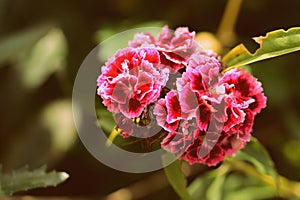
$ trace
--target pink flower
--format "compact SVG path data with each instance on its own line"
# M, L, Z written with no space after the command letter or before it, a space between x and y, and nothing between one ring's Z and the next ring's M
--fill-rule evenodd
M237 103L244 102L248 100L252 100L253 101L249 104L249 108L253 113L254 114L258 114L262 109L266 107L266 98L263 93L263 90L261 86L261 83L257 81L257 79L252 76L244 71L242 70L234 69L225 73L222 78L221 82L226 83L226 93L230 93L236 97Z
M157 123L167 131L175 131L178 127L181 117L181 111L177 93L176 91L171 91L166 95L166 99L160 99L154 108L153 112L156 116Z
M261 87L261 83L257 81L254 77L242 70L237 69L228 71L222 76L219 74L220 64L216 57L199 53L195 53L189 58L187 67L181 78L177 79L176 85L178 92L170 91L164 99L159 100L160 104L155 106L154 111L163 110L163 112L154 112L160 125L170 133L167 136L161 143L164 149L178 155L180 159L184 159L191 164L196 163L203 163L210 166L216 165L224 160L226 156L232 156L239 150L249 141L255 115L266 105L266 98ZM169 127L175 120L179 125ZM173 100L178 97L178 101Z
M137 33L134 35L134 39L133 40L129 42L129 46L133 48L144 47L155 47L156 40L155 40L154 36L149 33L140 32L142 33Z
M170 73L176 73L180 69L185 67L187 59L195 52L199 49L198 45L194 38L195 32L189 32L188 28L177 28L173 34L168 26L164 26L162 30L158 35L157 39L149 33L139 33L135 34L133 41L129 41L129 46L134 48L141 47L155 47L159 51L160 55L161 63L165 65L162 66L169 68Z
M226 92L230 97L228 99L228 107L227 112L229 116L230 114L232 120L225 123L225 128L231 131L235 132L240 139L245 141L249 141L255 115L259 113L262 109L266 107L266 97L264 96L262 87L260 82L251 75L242 70L234 69L225 73L220 81L225 84Z
M163 51L175 53L184 58L187 58L193 53L197 50L198 46L194 39L195 33L193 32L189 32L188 28L184 27L177 28L174 33L173 35L168 27L169 26L164 26L161 32L158 36L158 39L156 43L156 46L163 50Z
M182 121L178 127L178 131L171 131L164 139L161 144L162 147L166 150L179 156L179 158L183 158L181 156L185 154L186 150L192 145L196 136L198 130L197 129L195 125L190 122L184 121Z
M156 66L160 64L160 59L158 51L152 48L141 48L133 49L129 48L117 52L115 56L107 62L105 66L102 67L102 73L97 80L98 84L98 95L102 97L104 105L112 112L116 113L120 112L125 116L129 118L139 117L146 106L155 101L156 101L160 94L161 90L165 85L168 78L168 70L159 70Z
M97 81L98 88L97 93L103 99L103 103L114 115L117 127L121 129L121 135L125 137L134 136L143 138L152 136L157 133L162 133L158 136L165 136L161 143L162 148L177 155L181 159L185 160L191 164L196 163L202 163L210 166L214 166L223 161L226 156L232 156L249 142L255 116L266 106L266 101L261 84L256 78L242 70L238 69L230 70L223 74L220 73L221 65L217 55L211 51L201 50L194 39L194 33L185 28L177 28L173 34L166 25L156 38L149 33L137 33L129 43L130 47L119 51L102 67L102 72Z

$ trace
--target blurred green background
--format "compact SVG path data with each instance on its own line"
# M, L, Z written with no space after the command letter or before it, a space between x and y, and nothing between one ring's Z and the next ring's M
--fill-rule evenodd
M63 0L44 1L32 0L23 1L17 0L0 0L0 89L1 93L0 104L0 161L5 171L28 164L32 169L46 163L50 168L68 172L71 177L68 181L56 188L30 190L24 194L37 195L59 195L103 196L123 187L139 182L158 173L132 174L117 171L103 165L91 156L86 150L77 136L72 117L71 103L72 87L77 71L87 54L100 42L106 38L123 30L139 26L160 26L167 24L173 29L179 26L188 26L191 31L208 31L213 33L217 32L227 0L210 1L206 0L165 1L119 0L104 1L80 0L67 1ZM262 82L268 101L268 107L256 118L253 135L260 139L269 151L280 174L294 180L300 181L300 67L299 63L300 51L288 55L252 64L252 72ZM244 0L240 11L235 30L236 37L232 45L244 42L251 50L257 47L250 37L264 35L266 32L281 28L285 29L295 26L300 26L300 0L260 0L256 1ZM170 187L163 187L142 199L177 199L176 195ZM200 166L200 173L209 169Z

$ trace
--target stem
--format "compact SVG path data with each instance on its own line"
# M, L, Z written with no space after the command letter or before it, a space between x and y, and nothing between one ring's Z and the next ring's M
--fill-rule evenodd
M223 45L224 46L230 46L234 43L235 37L234 29L238 16L241 7L242 1L243 0L228 0L226 7L219 26L218 30L216 35L219 40Z

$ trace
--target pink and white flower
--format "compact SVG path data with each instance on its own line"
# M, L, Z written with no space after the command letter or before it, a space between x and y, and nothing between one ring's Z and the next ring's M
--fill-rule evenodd
M102 67L102 73L97 80L98 84L98 88L97 93L102 97L104 105L112 112L116 113L121 112L125 117L132 118L140 116L145 107L157 100L160 94L161 90L165 85L168 78L168 70L160 70L156 67L160 64L160 59L158 51L152 48L139 48L135 49L129 48L117 52L115 56Z
M199 44L194 40L195 32L189 32L188 28L185 27L177 28L173 34L168 26L164 26L162 30L158 35L157 39L149 33L138 33L135 35L133 40L129 42L129 46L134 48L141 47L155 47L159 51L160 55L161 63L164 64L163 66L168 68L172 74L177 72L180 69L185 67L188 58L195 52L199 49Z
M188 28L177 28L173 34L166 25L156 38L148 33L137 33L133 40L128 43L130 47L119 51L102 67L102 72L97 81L98 88L97 93L103 100L103 104L114 114L117 125L123 137L136 136L147 136L158 128L161 133L166 135L161 143L162 148L177 155L181 159L185 160L191 164L196 163L202 163L210 166L214 166L223 161L226 156L232 156L249 142L255 116L266 106L266 100L260 82L250 74L240 69L229 70L223 74L220 73L221 64L216 53L201 50L194 39L194 32L189 32ZM143 123L134 123L137 117Z
M254 77L242 70L231 70L227 72L222 76L219 74L220 66L219 60L212 56L207 56L199 53L195 53L189 58L186 70L176 82L178 97L179 101L175 101L168 97L173 96L176 92L170 91L163 100L158 100L163 102L165 108L163 118L158 118L159 124L166 130L170 132L162 142L162 147L168 151L175 153L181 158L192 164L196 162L214 166L224 160L225 156L231 156L243 147L250 139L254 117L266 104L266 99L262 92L261 83L257 81ZM169 128L172 121L167 119L180 119L180 124L175 126L178 129ZM154 112L158 116L162 116L161 112ZM167 108L173 108L177 107L176 111ZM182 116L177 116L180 110ZM154 110L159 110L159 105Z

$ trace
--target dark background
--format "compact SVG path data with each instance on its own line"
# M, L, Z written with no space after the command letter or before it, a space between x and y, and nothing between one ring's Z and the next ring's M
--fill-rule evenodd
M48 109L55 115L55 109L50 106L58 101L71 120L70 107L73 82L79 67L86 56L103 38L103 33L116 33L127 28L154 22L162 24L167 24L174 29L179 26L188 26L191 31L207 31L216 33L226 4L226 0L211 1L199 0L171 1L113 0L109 1L75 0L71 1L63 0L44 1L34 0L21 1L15 0L0 0L0 113L0 162L5 170L21 167L26 164L33 168L47 163L49 168L68 172L71 176L69 180L56 188L31 190L25 193L33 195L63 195L102 196L110 193L118 189L149 177L152 173L134 174L119 172L103 165L91 156L86 150L78 138L73 128L73 123L67 120L68 125L61 129L69 131L66 141L61 140L62 144L56 144L53 139L58 134L67 134L63 131L54 133L43 117L44 111ZM256 118L253 135L260 139L271 155L280 174L292 179L300 181L300 88L300 66L299 59L300 53L296 52L288 55L252 64L252 73L262 82L268 101L268 107ZM287 29L294 26L300 26L300 1L296 0L279 1L275 0L261 0L257 1L244 1L236 25L236 44L243 42L253 50L256 46L250 37L263 35L267 32L281 28ZM63 60L59 69L47 74L41 82L28 86L22 82L23 78L32 49L42 36L24 36L27 30L38 30L41 25L60 30L65 40L65 51L60 58ZM147 197L149 199L173 199L177 197L169 186ZM51 58L45 65L35 66L39 68L52 68ZM202 172L209 169L202 167ZM43 55L43 51L38 52Z

